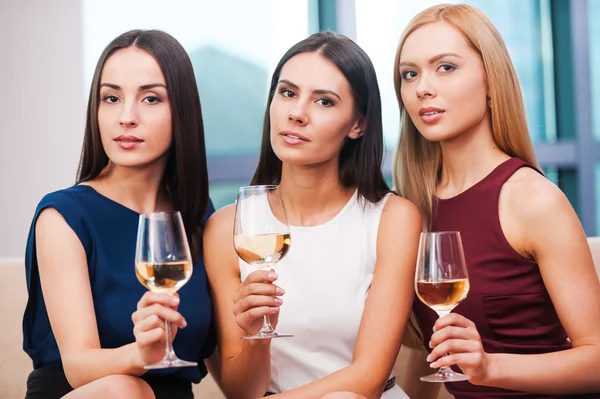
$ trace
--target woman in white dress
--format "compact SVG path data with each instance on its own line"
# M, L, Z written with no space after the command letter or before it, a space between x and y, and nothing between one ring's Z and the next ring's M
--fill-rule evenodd
M233 245L234 204L219 210L209 219L204 236L205 262L214 299L217 334L221 359L218 376L226 397L240 399L272 395L276 398L319 398L331 392L345 391L371 398L399 399L407 397L399 386L395 385L392 371L412 304L414 268L421 224L420 215L413 204L391 193L381 173L383 146L380 96L373 64L361 48L348 38L328 32L315 34L293 46L283 57L273 73L265 119L260 160L252 184L279 184L286 208L292 242L289 252L277 265L277 272L256 271L239 259ZM274 328L294 336L280 339L244 340L240 338L259 332L264 315L269 315Z

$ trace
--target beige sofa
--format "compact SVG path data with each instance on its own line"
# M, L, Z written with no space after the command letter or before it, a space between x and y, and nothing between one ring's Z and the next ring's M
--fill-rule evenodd
M0 334L0 399L24 399L27 374L31 371L31 362L22 349L22 332L21 325L23 311L26 303L27 295L25 283L23 259L2 259L0 263L0 290L2 297L0 304L0 314L2 318ZM197 399L223 399L224 397L210 376L193 388ZM589 238L596 267L600 269L600 237ZM398 372L404 365L404 348L399 357L397 364ZM444 391L439 394L439 399L452 398Z

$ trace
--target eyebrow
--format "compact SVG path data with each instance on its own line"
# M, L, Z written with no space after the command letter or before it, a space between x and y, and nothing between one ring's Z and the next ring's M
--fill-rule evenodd
M451 57L464 58L459 55L455 53L443 53L432 57L428 61L429 64L432 64L437 61L443 58L447 57ZM404 61L399 63L399 66L416 66L416 64L409 62Z
M165 89L167 89L165 85L161 83L153 83L151 84L143 85L138 88L138 91L144 91L152 89L157 87L161 87ZM103 83L99 86L102 87L107 87L111 88L115 90L119 90L123 89L119 86L111 83Z
M342 101L339 95L335 92L331 90L323 89L312 90L314 94L325 95L332 95L336 97L341 101ZM287 85L296 89L299 89L299 86L289 80L283 79L279 81L279 82Z

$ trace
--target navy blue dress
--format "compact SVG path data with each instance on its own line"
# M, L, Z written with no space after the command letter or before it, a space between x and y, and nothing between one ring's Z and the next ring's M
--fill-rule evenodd
M115 348L134 342L132 314L136 309L137 303L146 291L135 276L134 261L139 214L132 210L100 194L90 186L79 185L46 195L37 207L29 233L25 259L27 284L29 295L23 321L24 350L32 359L34 369L62 369L61 357L49 321L41 288L36 254L35 225L39 215L45 208L55 208L77 235L83 246L86 254L101 348ZM187 322L186 328L179 330L174 341L174 349L179 358L198 362L199 366L148 371L143 378L150 380L154 377L162 381L183 382L190 386L190 382L198 383L207 372L202 359L211 355L215 347L215 338L212 326L212 314L207 277L201 256L194 267L192 276L188 283L179 290L181 301L178 309ZM205 220L215 211L211 203L205 216Z

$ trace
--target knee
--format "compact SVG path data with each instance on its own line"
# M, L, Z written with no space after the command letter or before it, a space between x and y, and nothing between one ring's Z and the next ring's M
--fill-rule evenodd
M355 393L349 392L334 392L325 395L320 398L321 399L367 399L363 396Z
M140 378L126 375L111 375L97 380L76 389L64 397L64 399L103 398L109 399L116 398L141 399L155 399L154 393L148 384Z

